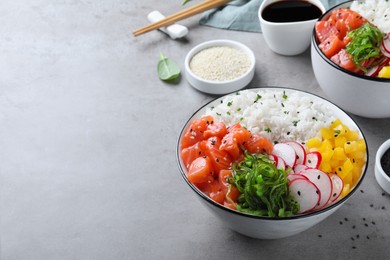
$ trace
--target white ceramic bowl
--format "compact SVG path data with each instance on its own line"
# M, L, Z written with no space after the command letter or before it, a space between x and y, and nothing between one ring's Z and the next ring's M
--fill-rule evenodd
M195 195L201 202L205 206L227 227L247 236L260 239L278 239L294 235L304 231L315 225L332 214L346 202L353 195L360 185L366 173L368 162L368 150L366 150L367 157L367 161L360 178L355 187L343 198L331 205L318 211L284 218L275 218L254 216L229 209L215 202L206 195L201 192L195 185L188 181L184 164L180 156L180 146L183 135L193 120L201 117L205 112L207 108L218 105L225 96L223 96L212 101L198 109L189 119L186 123L179 137L177 148L177 158L180 172L183 178ZM299 92L300 97L308 96L315 102L323 102L335 113L333 114L349 127L359 132L362 138L364 138L363 134L354 120L346 113L337 106L322 98L309 93L293 89L279 88L262 88L262 90L284 90L287 96L293 92ZM260 89L250 89L247 91L257 91ZM229 95L236 95L235 92Z
M297 55L304 52L310 45L311 33L313 29L315 24L318 19L296 22L286 22L280 23L270 22L262 18L262 13L266 7L272 4L282 0L264 0L260 6L258 13L260 24L265 41L269 48L276 53L288 56ZM317 6L324 14L325 8L320 0L307 0Z
M386 141L379 147L379 148L376 154L375 163L375 176L378 183L384 191L385 190L389 195L390 193L390 178L385 172L382 167L381 163L381 159L385 152L389 149L390 149L390 139Z
M390 117L390 79L375 78L350 72L338 66L325 56L319 48L315 34L315 30L313 30L312 36L311 55L312 65L315 76L320 86L328 98L333 102L348 112L364 117L373 118L385 118ZM327 19L333 10L341 7L346 8L350 6L351 0L336 6L326 12L319 20Z
M186 55L185 62L185 72L186 78L189 84L200 91L211 94L215 94L217 95L230 93L241 89L245 87L250 83L254 76L255 68L255 57L251 49L250 49L245 45L239 42L230 40L214 40L205 42L200 44L196 46ZM207 80L200 77L196 75L191 71L190 66L190 62L194 55L205 49L218 46L227 46L238 49L242 51L247 54L251 64L248 70L242 75L236 78L231 80L219 81Z

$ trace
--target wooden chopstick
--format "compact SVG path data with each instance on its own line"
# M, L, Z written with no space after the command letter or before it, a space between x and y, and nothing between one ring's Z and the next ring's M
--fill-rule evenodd
M176 22L192 16L210 9L218 7L223 5L226 4L232 0L206 0L196 5L195 5L171 15L166 17L163 19L136 30L133 33L134 36L138 36L140 35L159 28L170 25Z

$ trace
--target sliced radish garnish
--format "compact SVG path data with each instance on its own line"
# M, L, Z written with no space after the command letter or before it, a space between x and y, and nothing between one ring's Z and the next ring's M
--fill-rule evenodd
M314 152L310 152L306 154L306 158L305 165L311 168L315 168L316 169L320 166L322 158L321 154L319 152L315 151Z
M276 155L270 154L268 155L269 159L271 159L272 160L274 165L276 166L278 162L278 157Z
M321 198L318 204L315 208L316 209L320 209L326 205L330 198L332 193L332 182L328 174L320 170L316 169L307 169L303 171L300 174L305 176L312 182L317 186L321 193Z
M302 171L309 168L307 165L303 164L296 164L293 169L296 174L298 174Z
M367 76L374 77L378 74L380 70L379 65L377 65L371 68L365 73Z
M333 188L332 193L330 200L331 202L335 202L339 197L340 196L344 186L343 180L336 174L333 173L329 175L331 179Z
M377 61L377 65L371 68L365 73L367 76L376 77L380 71L383 67L388 65L390 60L390 57L383 57L378 60Z
M302 178L296 178L289 183L289 186L290 194L296 199L300 206L300 210L297 212L302 213L307 212L315 208L318 204L321 198L321 193L317 186L312 182L306 179Z
M306 151L304 147L300 143L292 141L288 142L285 143L288 145L289 145L295 150L296 154L296 160L295 164L301 164L305 163L306 159Z
M273 154L282 158L286 164L288 166L292 167L295 165L296 159L296 154L294 149L290 146L284 143L277 143L279 144L275 144L274 147L272 154Z
M390 33L388 33L383 37L382 42L380 48L380 49L382 52L386 57L390 57Z
M276 156L277 158L277 163L276 165L277 169L281 169L286 170L287 166L286 168L286 163L283 158L282 158L278 156Z
M289 173L288 175L287 173L287 178L289 181L290 182L296 179L304 179L308 180L309 179L305 176L300 174L293 173Z

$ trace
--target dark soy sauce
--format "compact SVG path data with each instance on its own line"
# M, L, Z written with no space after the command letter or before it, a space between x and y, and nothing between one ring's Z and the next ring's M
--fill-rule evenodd
M264 20L271 22L279 23L288 22L294 22L305 21L319 18L322 14L320 8L313 4L303 0L285 0L283 1L279 1L271 4L266 7L262 12L262 16Z

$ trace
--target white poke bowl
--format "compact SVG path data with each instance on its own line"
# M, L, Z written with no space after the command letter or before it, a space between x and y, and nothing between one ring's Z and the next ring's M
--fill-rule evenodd
M226 207L212 200L187 179L187 171L180 154L181 141L185 132L193 120L201 117L205 113L206 109L220 104L223 99L228 95L216 99L201 107L191 116L185 124L178 139L177 152L177 159L180 172L183 178L196 198L216 217L224 224L224 226L244 235L259 239L276 239L288 237L302 232L322 221L339 209L345 202L351 198L362 182L365 176L368 163L368 150L366 150L367 159L360 177L353 189L344 197L333 204L314 212L301 214L283 218L256 216L240 212ZM265 91L282 90L288 95L295 92L299 94L301 98L308 97L316 102L321 102L325 104L329 107L336 117L340 119L344 124L358 132L360 136L364 139L363 133L355 121L350 116L337 106L330 102L318 96L305 92L297 90L284 88L273 88L248 89L243 91L257 91L261 89ZM236 95L240 93L232 93L231 95Z
M185 75L187 80L191 86L202 92L217 95L230 93L241 89L247 86L252 80L254 76L256 60L253 51L245 45L241 43L236 41L220 39L221 40L215 40L204 42L196 46L190 50L185 59ZM233 79L225 80L209 80L201 77L193 72L191 68L190 63L193 57L200 52L206 49L213 47L222 47L224 46L231 47L239 50L246 54L248 59L250 60L250 65L248 69L241 75ZM207 69L208 64L204 64L204 68Z
M320 86L328 98L337 105L349 112L359 116L370 118L386 118L390 117L390 104L389 100L390 94L390 79L379 78L371 77L351 72L342 68L337 65L324 55L319 48L314 28L312 35L311 54L312 65L315 76ZM326 20L334 9L343 8L347 8L351 5L352 1L348 1L335 6L322 15L318 20Z

